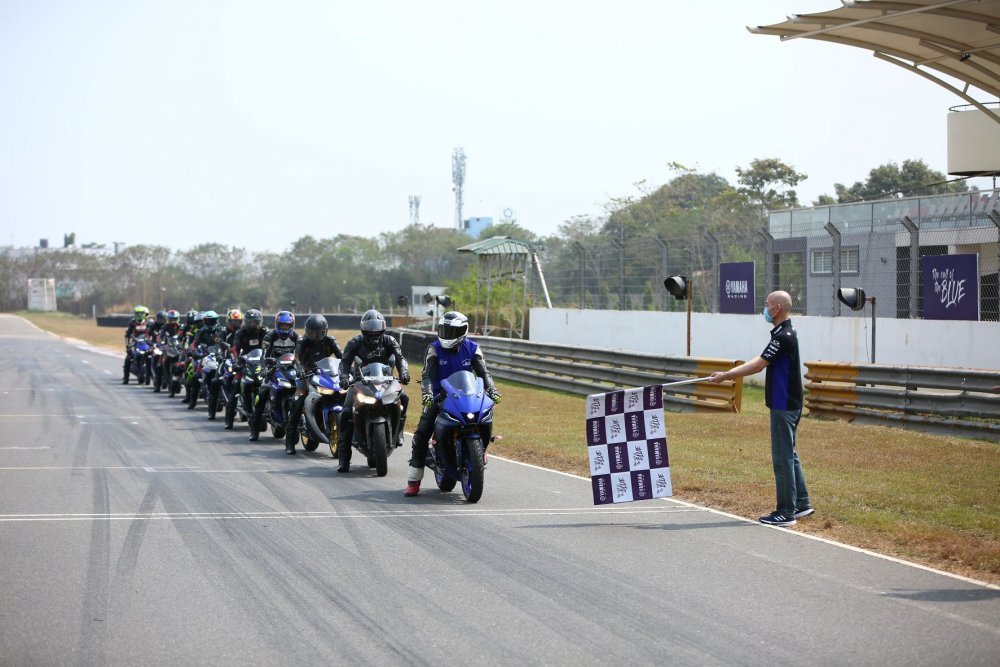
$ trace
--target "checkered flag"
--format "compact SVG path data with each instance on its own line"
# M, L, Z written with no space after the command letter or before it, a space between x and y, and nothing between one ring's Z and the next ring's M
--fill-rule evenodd
M586 414L587 441L594 501L596 505L644 500L672 496L672 491L663 408L663 389L661 384L592 395L587 397Z

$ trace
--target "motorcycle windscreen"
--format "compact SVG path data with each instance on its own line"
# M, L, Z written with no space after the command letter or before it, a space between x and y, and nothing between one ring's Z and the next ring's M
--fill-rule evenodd
M470 371L462 370L454 373L444 380L441 384L450 392L454 392L460 395L473 395L481 391L481 386L482 380Z
M362 376L373 378L375 382L382 383L392 379L392 370L388 365L376 362L377 363L371 363L363 367L361 370Z
M330 357L326 357L316 362L316 368L330 375L339 375L339 361Z

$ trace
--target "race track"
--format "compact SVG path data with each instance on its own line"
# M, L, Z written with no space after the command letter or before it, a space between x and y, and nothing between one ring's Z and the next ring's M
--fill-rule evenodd
M145 387L120 385L121 359L70 345L14 316L0 315L0 663L14 665L544 664L779 665L883 664L888 665L1000 665L1000 590L671 500L593 508L589 481L490 457L483 501L468 506L459 493L440 494L428 474L419 498L403 498L408 445L391 456L388 477L377 478L354 453L355 472L341 476L324 449L291 457L268 435L251 444L244 424L225 432L221 423ZM504 431L501 406L496 431Z

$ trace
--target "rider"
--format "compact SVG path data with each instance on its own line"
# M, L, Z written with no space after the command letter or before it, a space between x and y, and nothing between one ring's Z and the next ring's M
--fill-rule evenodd
M276 359L288 353L292 353L299 338L298 334L294 331L295 317L290 311L284 310L277 313L274 320L274 329L266 333L263 338L261 347L264 359ZM260 425L270 389L266 382L260 389L254 403L253 415L250 421L250 441L258 441Z
M206 349L220 342L225 342L225 330L219 323L219 315L213 310L207 310L202 317L202 323L190 346L192 352L202 346ZM197 370L192 376L188 407L190 409L194 409L197 403L200 386L200 378ZM214 415L210 414L209 418L214 420Z
M226 330L226 341L232 348L235 334L242 324L244 315L238 308L234 308L227 311Z
M350 371L356 357L361 360L359 366L363 367L371 363L389 364L393 356L400 381L404 385L411 381L407 363L397 340L385 333L386 325L384 317L379 311L372 309L365 312L361 319L360 326L361 334L353 337L348 341L341 358L340 369L340 383L342 387L347 386L350 380ZM352 385L346 394L339 425L340 437L338 472L349 472L352 453L353 423L353 410L356 388ZM409 398L405 392L400 392L401 414L398 440L395 446L401 446Z
M178 335L181 331L179 320L180 316L177 310L172 309L164 312L164 323L159 329L156 339L161 345L165 344L169 336ZM167 373L168 369L165 368L166 358L164 354L157 360L158 370L158 380L157 385L154 389L154 393L158 393L166 386L169 379Z
M441 409L435 398L441 391L441 380L460 370L470 370L483 379L485 390L495 403L499 403L501 397L486 366L483 354L478 345L467 338L468 318L458 311L448 311L442 317L437 328L438 338L429 344L426 351L422 374L422 401L424 409L412 438L412 451L409 463L408 481L403 495L410 497L418 494L425 467L429 440L434 430L435 421Z
M158 340L159 333L166 324L166 310L160 310L155 314L155 318L152 324L147 331L147 335L153 340Z
M123 379L122 384L128 384L131 370L131 363L133 342L133 338L140 335L146 335L148 328L149 309L144 306L138 304L134 309L132 318L128 324L124 337L126 350L123 366Z
M245 314L242 322L242 326L235 331L230 351L235 361L235 370L233 381L238 387L242 377L243 363L241 357L251 350L260 349L262 345L262 340L269 330L263 326L263 315L259 309L249 309ZM225 430L233 429L236 411L237 397L236 392L232 391L226 407L225 420ZM244 396L245 409L249 410L252 403L247 396Z
M307 320L304 329L304 336L299 338L295 347L295 363L298 374L296 394L289 414L285 440L286 454L295 454L295 446L299 439L298 424L308 392L308 381L306 373L314 371L317 362L324 358L333 357L339 360L344 356L335 338L328 335L328 323L324 316L319 314L311 314Z

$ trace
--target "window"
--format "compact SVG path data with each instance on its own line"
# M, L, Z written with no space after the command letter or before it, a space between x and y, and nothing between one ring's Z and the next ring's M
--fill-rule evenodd
M832 274L832 250L813 250L811 256L811 272L815 274Z
M832 274L833 268L833 250L832 249L819 249L811 251L811 273L816 274ZM859 272L859 249L857 246L848 248L841 248L840 255L840 273L845 273L856 274Z

